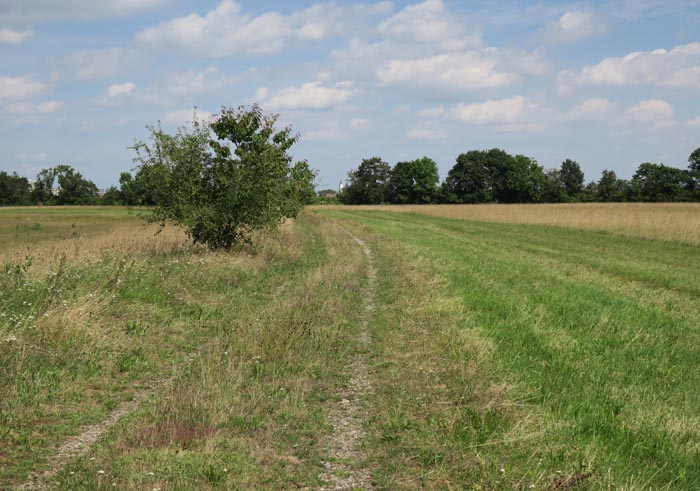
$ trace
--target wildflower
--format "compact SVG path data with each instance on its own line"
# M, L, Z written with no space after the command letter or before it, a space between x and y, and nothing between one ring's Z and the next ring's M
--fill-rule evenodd
M105 471L103 470L99 470L98 469L97 474L102 475L106 474L105 473Z
M499 471L501 474L505 473L505 468L501 467L499 470Z

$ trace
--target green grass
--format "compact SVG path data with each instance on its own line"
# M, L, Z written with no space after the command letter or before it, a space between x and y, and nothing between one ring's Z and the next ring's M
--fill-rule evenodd
M29 473L46 470L49 458L65 438L79 432L81 425L102 421L122 400L129 400L140 388L160 384L156 394L109 432L89 455L73 462L51 482L56 489L112 489L112 482L125 489L175 489L244 488L287 489L291 481L317 486L320 461L318 443L328 430L324 407L334 404L335 387L344 381L343 369L356 344L352 327L357 320L362 273L362 252L336 228L329 229L313 217L306 217L276 233L259 235L253 248L217 254L186 246L159 251L115 252L108 247L99 260L51 263L49 274L31 276L31 260L6 262L0 292L0 343L0 389L5 396L0 405L0 486L23 482ZM127 218L97 213L94 222L107 230L120 229L113 221ZM65 224L78 219L68 210L61 220Z
M124 209L0 209L0 394L0 489L25 481L29 473L45 471L56 448L85 424L98 422L144 387L158 386L152 395L105 434L88 454L70 462L51 480L52 489L158 489L164 490L318 488L324 460L321 443L331 430L328 416L350 374L348 363L358 351L366 261L359 246L338 225L350 230L371 245L378 270L374 310L369 325L372 340L367 358L372 383L360 465L368 466L376 489L694 490L700 488L700 329L700 261L697 247L552 227L488 223L371 211L325 211L304 215L278 232L257 236L254 247L227 253L212 253L184 244L182 234L156 235Z
M394 408L375 422L377 452L386 452L379 465L388 489L398 489L408 474L426 487L432 482L436 489L459 481L480 489L550 487L562 477L593 473L583 481L592 489L696 489L700 487L699 409L700 307L700 265L697 247L548 227L478 223L414 215L367 212L333 212L331 216L357 222L375 235L375 247L391 253L384 257L385 314L375 324L378 338L402 336L401 329L413 329L411 337L420 336L416 322L433 331L424 338L415 357L432 359L427 369L440 376L425 378L417 387L423 393L425 384L434 384L431 401L454 406L447 416L443 407L415 402L398 380L378 403L377 413ZM410 287L396 277L412 267L427 278ZM432 278L442 286L426 300L420 284ZM392 362L384 355L387 384L392 380ZM416 311L410 319L401 313L412 306Z

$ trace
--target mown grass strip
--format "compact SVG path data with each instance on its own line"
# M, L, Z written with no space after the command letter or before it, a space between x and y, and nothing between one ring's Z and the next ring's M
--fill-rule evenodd
M464 483L466 479L483 488L550 487L563 477L584 479L591 489L695 488L699 485L697 293L694 284L682 283L698 274L694 247L551 228L474 223L404 214L356 212L331 215L363 224L381 239L375 243L395 250L385 264L396 263L390 277L416 263L420 273L445 282L436 304L460 306L447 316L447 324L463 332L472 345L483 344L487 358L473 368L477 381L470 382L444 373L432 383L443 388L441 404L460 406L463 396L477 403L456 412L458 419L418 415L417 404L394 393L391 407L414 409L394 412L389 428L408 436L407 442L433 439L444 442L401 463L426 482ZM505 397L497 403L486 402L471 390L486 371L496 374L495 387L502 386ZM430 310L417 290L393 285L398 303L414 298L418 313ZM671 305L644 301L650 295L664 290L670 298L684 298L690 302L679 312ZM450 447L462 458L465 468L443 464ZM437 351L423 351L433 366L451 362ZM413 325L391 309L382 329L390 329L395 314L400 324ZM405 437L385 436L395 450ZM437 339L452 331L438 322ZM477 355L463 347L465 363ZM591 280L591 273L609 281L598 284ZM422 411L439 416L443 411L422 407ZM415 481L403 484L406 490L419 488ZM631 290L621 295L626 281Z

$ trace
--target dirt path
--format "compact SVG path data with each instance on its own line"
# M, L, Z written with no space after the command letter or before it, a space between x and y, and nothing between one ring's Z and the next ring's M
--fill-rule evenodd
M366 360L366 352L369 348L371 341L368 331L368 323L374 307L374 291L377 272L374 263L371 249L365 242L348 232L361 247L367 260L367 286L364 293L362 318L359 331L360 351L354 358L348 367L351 377L347 386L339 393L340 401L329 415L334 431L328 438L324 445L329 460L324 462L324 471L320 476L322 480L331 484L319 488L320 491L373 490L369 471L361 466L363 455L360 447L364 434L363 422L367 419L366 409L363 404L363 400L372 390Z
M14 487L14 491L43 491L52 489L50 480L67 465L73 459L86 455L92 446L112 427L124 416L137 408L141 402L155 394L162 387L173 381L174 376L151 383L149 387L138 391L133 394L131 400L123 402L104 420L98 423L84 426L81 433L68 439L54 454L49 457L49 469L41 473L37 472L30 475L28 480ZM186 356L184 364L189 365L201 353L201 349Z

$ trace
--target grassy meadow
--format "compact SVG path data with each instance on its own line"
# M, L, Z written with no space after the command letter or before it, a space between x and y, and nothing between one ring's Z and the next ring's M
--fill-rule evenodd
M316 207L273 232L256 235L253 246L226 253L212 253L189 244L181 232L171 227L160 233L126 210L115 208L0 208L0 485L0 489L18 489L56 466L47 489L75 490L323 489L324 438L333 431L328 419L350 377L349 364L360 351L366 357L372 387L361 400L366 407L365 436L356 466L368 469L376 490L599 490L700 489L700 255L699 208L694 205L602 205L510 206L497 207ZM57 465L52 457L63 442L145 391L149 395L114 426L85 455ZM367 259L351 235L362 238L372 249L377 273L368 347L357 339L367 282Z
M410 205L352 206L357 210L378 210L392 212L416 213L438 217L495 223L546 225L609 233L619 235L700 245L700 203L570 203L572 204L492 205ZM332 207L320 206L315 209L328 209ZM336 209L343 209L342 205Z

